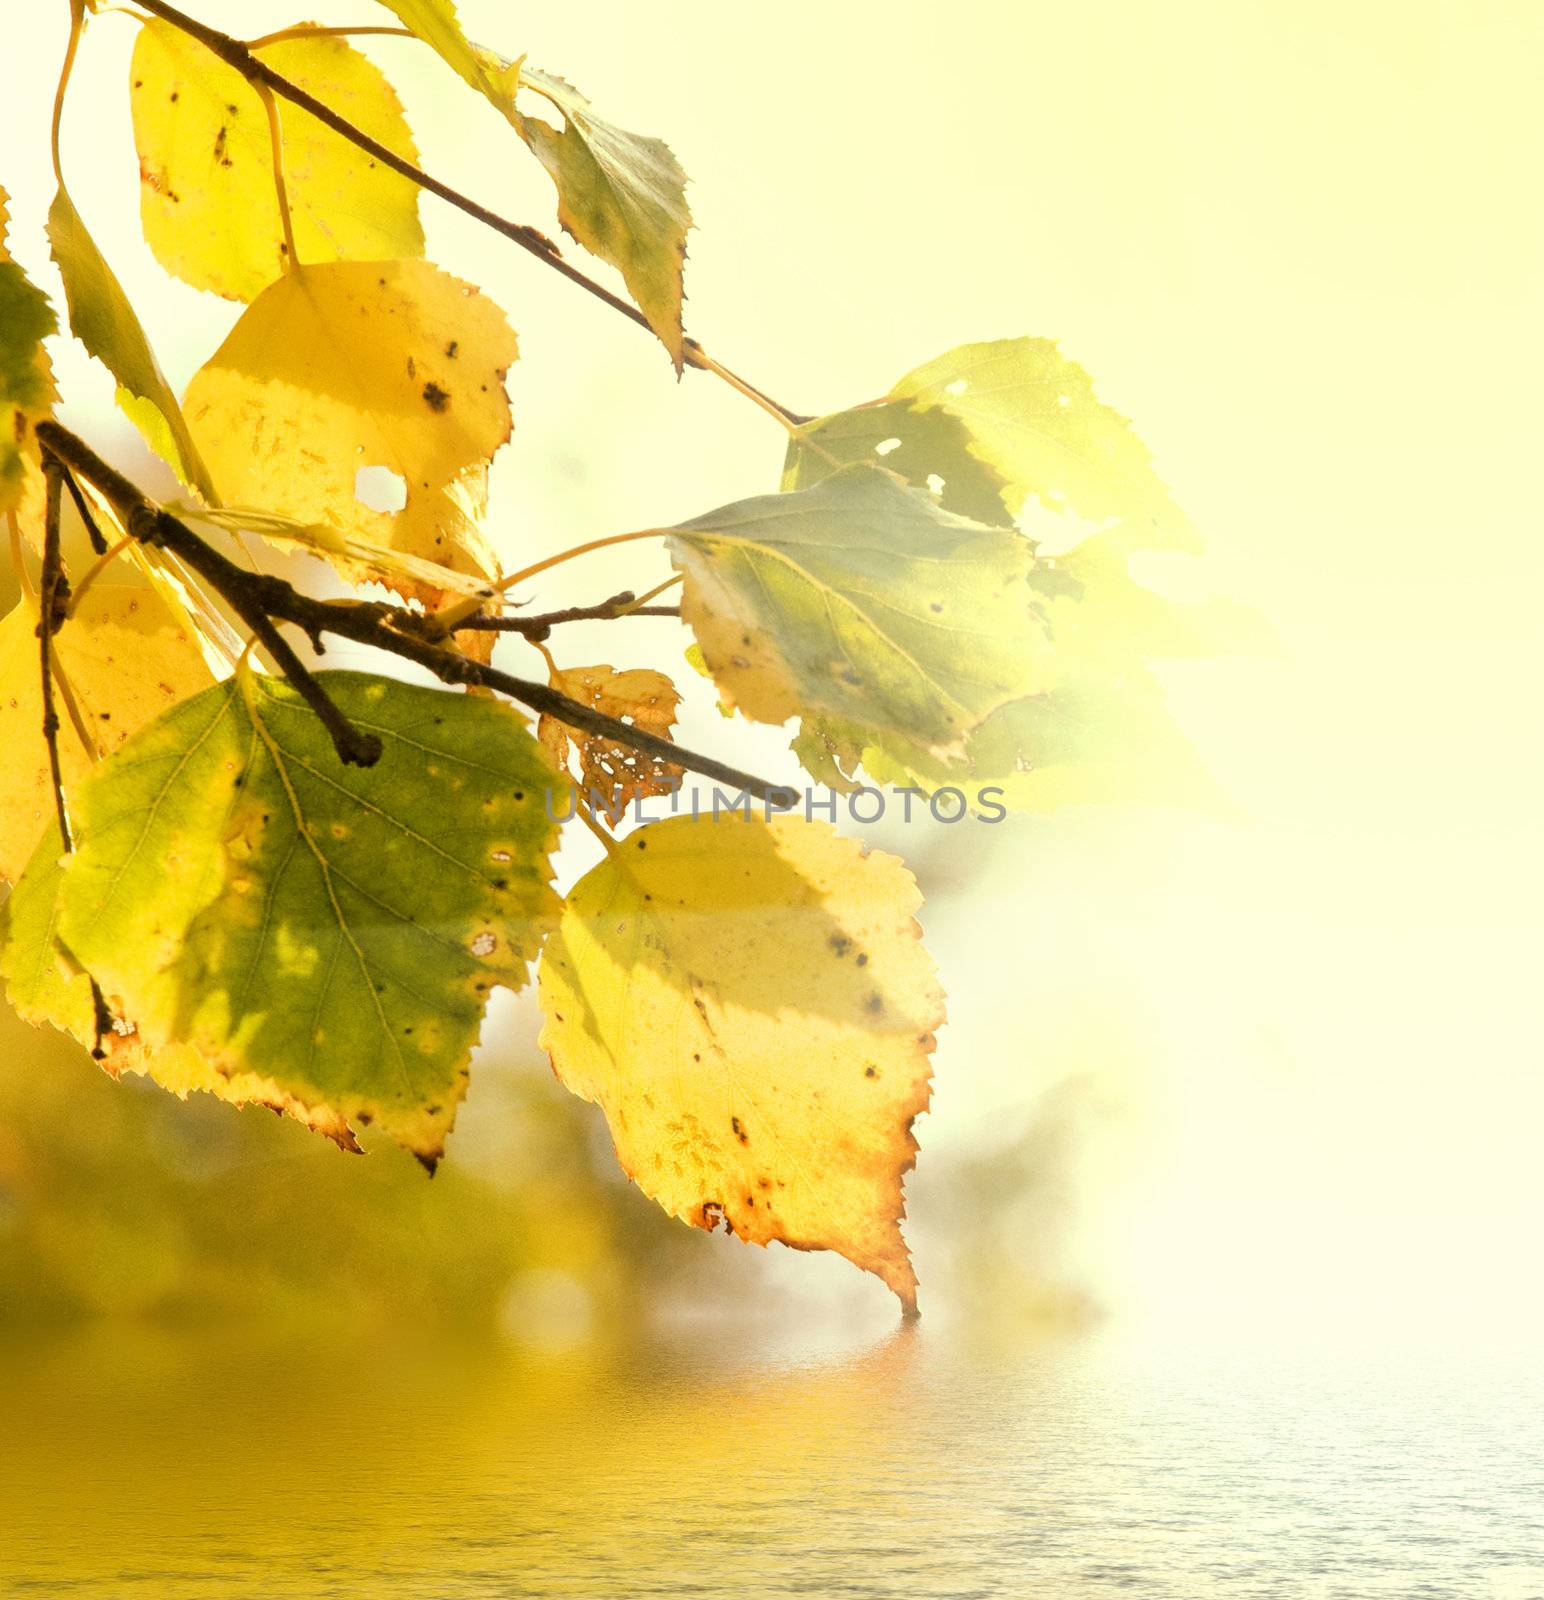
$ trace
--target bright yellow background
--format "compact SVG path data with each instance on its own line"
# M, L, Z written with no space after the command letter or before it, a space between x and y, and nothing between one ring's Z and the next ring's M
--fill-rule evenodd
M1540 407L1544 9L1520 3L853 3L507 6L464 0L467 31L570 76L616 121L668 136L695 180L687 323L711 350L795 408L814 412L872 396L916 363L968 338L1056 336L1138 426L1213 546L1207 579L1269 611L1285 660L1194 665L1168 674L1179 713L1247 815L1231 825L1166 816L1071 816L998 829L883 830L918 866L953 1007L911 1210L928 1308L938 1319L1108 1310L1134 1326L1182 1333L1200 1321L1307 1337L1526 1337L1543 1312L1534 1264L1544 1220L1537 951L1541 883L1538 636ZM841 1265L676 1234L605 1184L569 1121L561 1160L510 1123L567 1116L532 1058L529 1006L511 1007L452 1150L446 1199L385 1153L368 1178L257 1115L155 1108L49 1055L12 1023L0 1035L0 1246L30 1263L8 1286L45 1304L153 1311L167 1299L231 1301L199 1219L227 1171L155 1192L144 1228L102 1212L95 1196L150 1192L126 1164L146 1127L176 1171L220 1138L256 1193L321 1193L329 1225L264 1267L302 1309L325 1298L324 1256L353 1251L368 1321L493 1305L513 1340L619 1316L625 1277L650 1315L721 1299L760 1314L753 1287L770 1283L816 1317L889 1318L883 1293ZM516 251L429 200L430 252L504 304L523 342L510 385L518 429L495 474L495 527L510 558L696 512L774 483L781 444L768 420L701 375L676 386L657 347ZM164 280L141 244L123 76L133 23L105 14L93 23L66 120L66 165L76 198L180 385L220 338L233 308ZM551 187L495 114L405 41L369 45L403 87L427 166L510 213L550 227ZM47 104L63 38L63 0L6 18L0 121L15 254L56 294L42 239ZM143 471L104 374L64 345L56 358L70 420ZM701 693L688 730L776 771L779 739L722 726ZM629 558L570 570L555 593L591 596L650 571ZM202 7L209 19L248 35L295 20L287 8L254 2ZM564 1196L584 1188L580 1286L561 1279ZM599 649L677 649L668 632L592 635ZM58 1157L101 1131L105 1168ZM519 1248L493 1236L521 1208Z

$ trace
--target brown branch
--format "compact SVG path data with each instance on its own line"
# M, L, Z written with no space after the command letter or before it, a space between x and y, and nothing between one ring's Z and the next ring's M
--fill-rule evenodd
M507 219L440 180L370 136L320 100L267 65L246 44L191 17L162 0L141 0L142 8L194 38L256 88L260 86L298 106L382 164L505 237L649 333L655 333L643 311L564 259L557 245L536 227ZM711 357L694 338L684 338L683 359L697 369L715 374L787 425L798 425L811 420L785 407Z
M64 484L86 529L91 548L96 557L106 556L109 547L78 485L70 473L64 472L63 477Z
M544 613L525 615L501 615L479 614L457 622L457 631L491 631L519 633L532 642L545 641L552 627L571 622L591 620L613 620L626 616L680 617L679 607L663 605L635 605L633 591L623 591L607 600L596 605L571 607Z
M100 458L83 440L54 420L38 422L35 435L51 457L90 480L113 506L127 531L136 539L176 555L221 595L250 626L256 616L296 626L314 641L329 633L417 663L448 684L492 689L575 728L613 740L749 794L772 806L786 808L796 803L796 793L609 716L537 681L521 679L428 640L421 631L429 619L385 602L314 599L275 575L247 571L204 543L179 518L155 504L127 478ZM305 694L304 679L292 678L298 691Z
M53 701L53 637L61 622L62 603L69 592L62 573L61 544L61 494L65 473L57 464L45 467L46 493L44 546L39 587L40 617L38 627L42 713L42 732L47 751L56 813L64 852L73 852L73 838L66 804L58 746L59 719Z
M52 788L62 848L67 855L74 852L74 841L65 795L58 746L59 720L53 704L53 637L64 621L64 603L68 595L68 581L62 573L61 540L61 488L67 484L90 529L96 526L83 507L83 498L67 471L57 460L44 460L46 493L44 546L39 593L40 684L43 711L42 730L48 755ZM106 1055L102 1042L113 1021L95 976L88 978L93 1011L92 1056L101 1062Z

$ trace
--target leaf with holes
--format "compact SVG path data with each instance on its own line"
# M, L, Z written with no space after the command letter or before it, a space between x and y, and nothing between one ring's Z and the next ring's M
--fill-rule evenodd
M555 717L543 714L538 722L538 737L557 771L568 771L570 747L578 755L578 781L583 792L614 829L632 802L674 790L684 774L680 767L609 738L567 726ZM669 739L680 698L668 676L650 669L617 670L606 664L557 670L551 677L551 686L570 698L659 737Z
M51 366L42 341L57 330L56 317L45 295L30 282L20 265L11 258L6 243L8 220L6 191L0 187L0 517L13 512L29 538L40 549L43 514L43 488L39 448L32 430L35 423L50 413L56 398Z
M913 486L933 493L944 510L993 526L1012 526L1004 501L1006 479L971 450L972 437L962 420L940 407L920 408L900 400L885 400L820 418L801 427L790 437L781 486L785 491L814 487L845 466L877 463Z
M517 354L516 339L499 308L469 285L421 260L336 262L289 271L253 302L219 350L193 378L186 395L187 416L228 501L266 508L288 518L479 577L496 577L500 565L481 528L490 459L511 434L504 376ZM360 474L378 466L397 476L406 502L396 511L374 510L360 498ZM395 573L387 579L398 592L436 602L440 591ZM369 564L321 547L346 576L370 576Z
M634 831L573 889L540 965L543 1042L563 1083L604 1110L623 1170L671 1214L708 1230L720 1221L746 1241L834 1251L880 1277L913 1312L918 1285L902 1234L903 1178L915 1156L912 1120L927 1108L934 1033L943 1021L943 999L914 915L920 902L913 877L897 858L863 849L822 823L732 815L719 819L672 818Z
M133 734L184 699L208 687L213 680L197 643L186 625L151 588L96 584L85 592L74 615L55 636L56 711L60 719L57 744L66 793L70 795L95 762L122 746ZM0 746L7 752L0 768L0 879L15 880L55 812L49 759L43 735L37 600L27 596L0 623Z
M141 219L146 240L165 269L193 286L248 302L284 272L287 254L274 183L270 130L262 102L243 77L180 29L153 17L140 28L130 67L134 136L139 158ZM423 254L417 187L291 103L280 106L284 174L297 251L302 262L389 259ZM378 67L340 38L319 35L275 42L257 52L267 65L329 105L358 129L409 161L417 162L416 148L395 92Z
M1026 337L958 346L902 377L882 400L813 420L792 437L786 457L784 487L804 487L820 481L843 463L880 461L918 487L940 479L944 504L988 523L1013 523L1032 496L1041 513L1073 519L1083 532L1119 520L1142 530L1148 546L1196 550L1200 540L1154 469L1149 453L1125 417L1098 399L1087 371L1063 356L1054 340ZM1036 519L1029 530L1038 535L1045 523Z
M189 1043L219 1072L256 1074L302 1105L358 1126L377 1124L430 1165L438 1158L463 1093L487 995L495 985L518 989L556 909L547 857L556 833L547 789L558 781L515 712L501 703L355 673L326 673L319 679L347 717L383 740L383 757L368 770L341 766L317 718L288 686L245 672L173 710L97 770L79 793L79 845L64 873L57 932L72 959L96 978L112 1010L135 1021L147 1048Z
M974 728L999 707L1043 687L1048 669L1047 643L1030 609L1030 545L1017 533L956 517L878 468L855 465L808 490L749 499L706 514L671 529L671 555L685 576L682 609L723 698L756 721L779 723L794 715L835 717L938 753L960 749Z
M206 1093L239 1106L251 1103L288 1114L348 1150L359 1149L347 1122L329 1107L305 1107L275 1083L250 1072L219 1072L191 1046L176 1043L157 1050L148 1049L132 1023L120 1018L97 1042L95 1005L89 976L67 955L57 938L58 899L62 881L62 845L56 824L51 824L22 876L0 910L0 973L9 1000L19 1016L37 1026L50 1026L99 1051L101 1067L116 1079L125 1073L147 1077L184 1101L191 1092Z

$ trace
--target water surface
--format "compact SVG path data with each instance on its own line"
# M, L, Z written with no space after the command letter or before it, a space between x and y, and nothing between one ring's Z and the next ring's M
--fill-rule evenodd
M904 1329L852 1349L765 1349L742 1327L710 1325L689 1336L535 1358L484 1345L414 1350L293 1348L247 1339L103 1329L7 1348L0 1420L0 1592L17 1595L234 1597L819 1596L1263 1596L1544 1597L1544 1384L1524 1361L1474 1363L1450 1355L1324 1356L1144 1351L1109 1335L974 1343L957 1332Z

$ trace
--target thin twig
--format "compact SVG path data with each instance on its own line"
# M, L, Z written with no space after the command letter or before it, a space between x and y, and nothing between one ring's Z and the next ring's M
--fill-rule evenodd
M59 720L54 705L53 662L53 636L60 622L63 581L60 544L61 504L63 469L56 464L45 463L46 502L44 544L39 591L40 615L38 627L43 736L48 755L54 801L63 848L67 854L73 850L73 840L65 797L58 745Z
M683 747L566 696L546 684L517 677L440 645L428 631L434 620L384 602L317 600L275 575L247 572L198 538L179 518L158 506L72 432L51 419L37 423L36 436L50 455L92 482L114 508L126 529L139 541L170 551L201 577L257 632L256 618L292 624L314 641L326 634L349 639L422 666L448 684L492 689L571 726L612 740L740 790L776 807L789 807L798 801L795 792ZM303 695L308 681L322 700L326 695L290 651L288 663L275 657Z
M62 848L66 855L74 852L74 838L68 813L58 747L59 720L53 706L53 635L62 620L60 602L69 588L62 574L61 541L61 491L68 474L59 462L45 460L45 533L40 590L39 651L42 707L42 730L49 759L50 775ZM103 1060L106 1054L102 1042L111 1025L111 1015L95 977L88 978L93 1012L93 1036L90 1048L93 1058ZM71 709L79 731L79 716L72 703ZM81 735L89 753L92 747Z
M256 88L259 84L297 105L376 160L510 240L646 331L655 333L645 313L564 259L557 245L537 228L507 219L436 178L365 133L320 100L267 65L246 44L191 17L162 0L139 0L142 8L193 37ZM785 428L811 420L789 410L709 356L696 340L688 337L683 341L683 358L688 365L715 374L778 419Z
M82 492L71 474L64 473L64 484L85 527L92 551L99 559L108 555L109 547Z
M574 607L522 616L480 614L461 623L457 631L490 631L519 633L534 641L546 638L552 627L571 622L615 619L634 616L680 617L678 607L647 605L638 600L631 591L623 591L608 600L595 605Z

